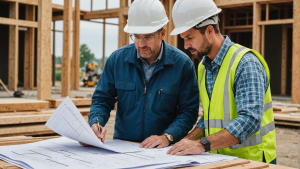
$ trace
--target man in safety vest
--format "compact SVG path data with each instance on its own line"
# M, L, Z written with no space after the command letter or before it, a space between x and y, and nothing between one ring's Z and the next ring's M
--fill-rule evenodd
M174 6L172 15L175 27L171 35L175 35L179 34L184 40L184 47L189 50L197 58L202 60L198 68L198 82L203 110L204 114L199 121L196 128L188 135L169 150L167 154L175 154L179 155L192 154L200 154L203 152L209 152L235 156L246 159L276 164L276 144L275 129L272 106L272 101L270 87L270 73L267 64L260 54L254 50L242 46L234 43L226 36L222 36L219 30L218 23L219 19L217 14L221 12L212 0L177 0Z
M92 98L91 109L89 115L89 123L92 129L100 140L104 142L106 131L105 126L110 116L110 111L114 109L117 97L118 104L117 108L114 133L114 139L142 142L140 147L147 148L151 148L155 147L162 148L179 141L186 136L198 119L199 101L198 89L196 72L193 64L187 55L178 49L168 44L163 40L165 36L166 31L163 26L169 22L163 4L158 0L135 0L130 6L128 13L128 20L124 31L130 34L130 38L134 42L117 50L111 54L107 61L102 74ZM101 134L98 130L97 126L98 120L101 130Z

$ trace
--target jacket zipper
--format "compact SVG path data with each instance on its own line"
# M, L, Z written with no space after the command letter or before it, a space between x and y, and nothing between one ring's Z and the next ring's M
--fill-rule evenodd
M144 125L145 111L145 107L147 95L147 83L145 78L144 80L144 84L145 86L143 95L145 95L143 108L143 112L142 125L142 137L144 140Z
M161 97L161 93L163 89L160 89L158 93L159 95L159 101Z

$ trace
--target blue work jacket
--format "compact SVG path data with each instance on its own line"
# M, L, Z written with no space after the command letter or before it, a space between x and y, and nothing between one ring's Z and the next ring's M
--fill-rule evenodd
M196 75L194 65L187 55L178 49L168 44L163 41L164 48L162 58L154 70L147 84L142 67L137 57L137 51L134 43L123 47L113 52L107 61L103 72L93 95L92 100L91 109L89 115L89 124L92 125L97 122L97 117L101 126L105 126L110 116L110 112L114 109L114 104L118 101L115 123L114 139L119 139L140 142L152 135L161 135L164 133L170 133L174 138L174 143L186 136L196 122L198 117L199 101L199 93Z

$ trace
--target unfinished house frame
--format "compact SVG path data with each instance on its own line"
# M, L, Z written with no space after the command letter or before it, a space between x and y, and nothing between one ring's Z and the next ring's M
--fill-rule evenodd
M80 20L91 21L93 19L104 19L100 23L104 24L103 35L103 59L102 67L104 67L105 61L104 57L105 51L105 24L113 24L105 22L107 18L119 18L119 35L118 48L129 44L129 34L125 33L123 30L127 22L129 5L134 0L120 0L120 8L110 9L100 10L92 11L93 0L91 0L91 11L84 11L79 9L80 4L80 0L75 0L75 8L72 8L72 0L64 0L64 6L56 5L51 4L51 0L0 0L0 6L5 3L9 5L8 15L0 13L0 30L2 25L9 25L8 45L7 56L4 53L2 57L7 57L8 67L4 67L0 72L8 74L7 78L3 78L4 83L8 83L9 89L16 90L20 73L24 74L22 80L25 89L32 89L36 85L39 99L51 99L51 78L54 86L55 55L51 56L51 22L53 22L53 54L55 54L55 31L55 21L62 20L64 25L63 34L62 78L61 96L70 96L70 90L79 90L79 26ZM256 50L261 53L266 60L270 68L271 74L271 87L273 95L291 96L292 103L300 103L299 96L299 50L300 32L299 28L300 18L299 14L300 4L298 0L214 0L218 7L223 9L219 15L220 19L220 27L221 33L229 36L232 41ZM184 49L183 40L178 36L169 36L174 27L172 16L172 10L175 0L161 0L165 8L170 22L165 26L167 34L164 41L184 51L190 56L190 53ZM19 34L23 28L25 31L22 43L23 47L21 51ZM20 14L21 8L25 8L25 12L24 19L19 18ZM192 58L196 68L201 60ZM73 26L73 38L71 38L71 26ZM3 65L7 63L0 63L0 70ZM0 45L5 42L1 38ZM74 50L71 53L71 44ZM23 65L20 70L20 64Z

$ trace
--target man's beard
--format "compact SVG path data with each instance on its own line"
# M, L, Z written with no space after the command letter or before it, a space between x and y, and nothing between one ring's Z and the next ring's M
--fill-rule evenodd
M158 45L158 46L153 52L150 47L145 46L141 48L138 49L138 51L141 57L145 59L149 58L155 54L159 49L160 45ZM148 56L144 57L141 55L140 50L143 49L149 49L151 52Z
M209 42L205 36L204 38L204 42L202 46L199 48L202 49L201 52L198 50L194 48L188 48L188 50L193 50L197 51L197 54L192 54L193 57L197 59L201 59L200 60L205 56L208 55L211 51L212 45L213 44Z

